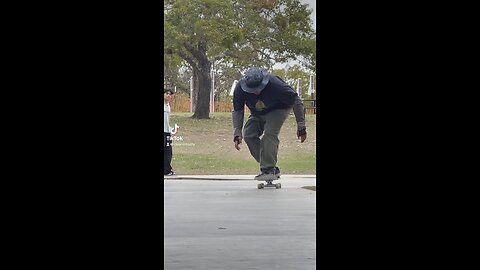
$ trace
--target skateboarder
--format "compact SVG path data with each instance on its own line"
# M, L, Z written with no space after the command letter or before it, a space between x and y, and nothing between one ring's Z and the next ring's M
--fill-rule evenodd
M300 98L294 90L280 78L269 73L263 69L251 67L239 81L234 89L232 118L234 133L234 142L236 150L240 150L240 145L244 139L248 147L251 154L260 165L260 169L261 173L255 177L255 180L264 181L270 181L278 179L280 175L280 169L276 166L279 143L280 142L278 136L281 128L293 107L297 125L297 138L300 138L302 144L306 139L307 135L304 114L304 107ZM242 136L242 131L244 120L244 107L245 105L250 109L250 115L247 121Z
M169 122L170 120L170 102L172 101L174 94L173 90L169 89L164 89L164 176L170 176L175 175L174 171L173 171L171 166L172 154L172 145L171 130Z

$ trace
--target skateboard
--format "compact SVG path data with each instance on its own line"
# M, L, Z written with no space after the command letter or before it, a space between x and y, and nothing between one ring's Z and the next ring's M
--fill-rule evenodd
M276 189L280 189L281 187L281 183L277 183L273 184L274 183L271 183L276 180L257 180L258 181L263 181L261 182L265 181L266 183L267 184L261 183L260 183L257 185L258 189L263 189L265 187L275 187ZM281 177L279 176L278 176L277 180Z

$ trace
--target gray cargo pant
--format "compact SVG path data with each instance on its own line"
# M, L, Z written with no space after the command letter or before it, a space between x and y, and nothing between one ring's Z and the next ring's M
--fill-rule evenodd
M289 114L290 109L279 109L270 112L264 115L254 116L255 115L250 115L244 127L244 139L252 155L260 165L260 170L263 172L272 170L276 167L279 142L280 142L278 137L281 128ZM259 137L263 134L262 138Z

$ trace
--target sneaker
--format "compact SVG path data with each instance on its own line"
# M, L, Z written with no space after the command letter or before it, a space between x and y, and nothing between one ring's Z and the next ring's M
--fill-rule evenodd
M278 177L282 176L281 175L280 168L279 167L275 167L274 170L274 174Z
M270 181L277 180L278 178L278 176L273 172L262 172L262 173L256 176L255 176L254 180L261 181Z
M174 171L170 171L169 173L163 175L166 176L171 176L175 175Z

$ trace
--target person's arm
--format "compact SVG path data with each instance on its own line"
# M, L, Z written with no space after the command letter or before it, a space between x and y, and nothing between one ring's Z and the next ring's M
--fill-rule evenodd
M293 109L297 124L297 138L300 138L302 143L305 141L306 137L306 128L304 112L304 107L303 103L298 95L297 95L294 102Z
M296 119L297 125L297 137L300 138L302 143L306 140L306 127L304 113L304 106L302 101L296 92L285 82L281 78L277 77L279 80L279 96L281 101L289 106L293 106L293 111Z
M242 134L244 119L244 113L245 99L243 93L239 92L242 91L239 84L238 83L234 91L233 100L232 122L233 126L233 134L235 145L236 150L240 150L239 146L237 145L241 144L242 140Z

